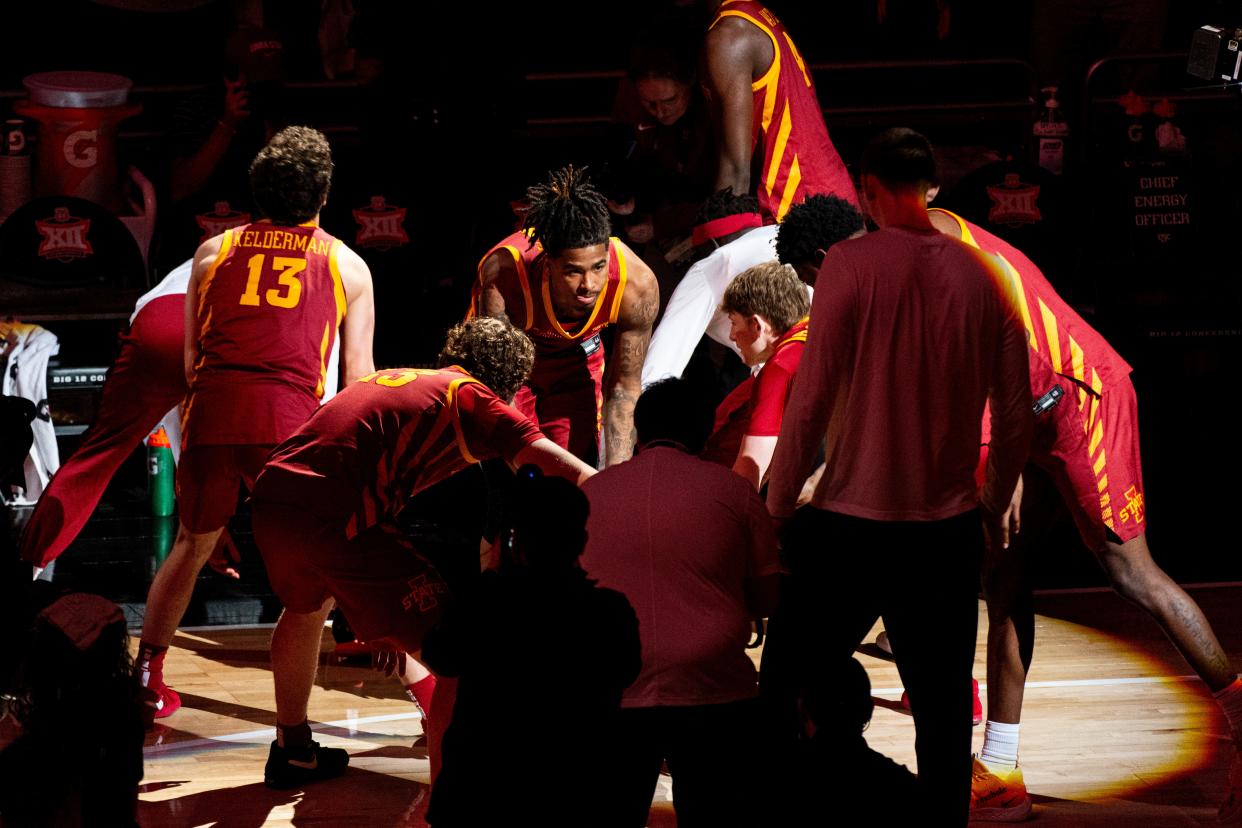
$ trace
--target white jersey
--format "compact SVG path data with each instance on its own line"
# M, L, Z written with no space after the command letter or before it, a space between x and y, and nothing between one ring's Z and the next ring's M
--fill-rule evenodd
M673 292L663 317L651 340L642 371L643 388L661 379L681 376L703 334L741 355L729 337L730 325L727 315L718 310L725 291L732 279L751 267L776 258L775 243L778 225L767 225L750 230L733 241L720 247L692 266Z
M38 414L32 424L34 441L23 467L25 483L22 492L10 491L0 498L16 505L27 505L35 503L59 466L58 449L47 403L47 369L50 358L59 352L59 341L55 334L37 325L14 322L0 322L0 393L27 398L35 404Z

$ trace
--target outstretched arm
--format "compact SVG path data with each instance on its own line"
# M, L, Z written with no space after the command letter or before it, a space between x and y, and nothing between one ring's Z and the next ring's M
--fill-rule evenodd
M561 477L580 486L587 479L596 473L594 469L567 451L546 438L540 438L526 447L513 458L510 464L515 470L527 464L535 464L545 475Z
M765 37L762 44L757 44L750 31L756 27L739 18L733 17L720 20L709 32L705 44L704 86L710 102L713 121L718 136L719 156L715 190L731 187L734 193L743 194L750 190L751 157L753 148L753 104L752 83L755 65L765 65L771 62L772 54L764 64L757 45L765 46L771 52L771 45Z
M632 456L636 438L633 416L635 404L642 390L642 369L659 305L659 288L654 274L628 247L618 242L628 264L629 276L617 322L618 328L604 383L603 394L604 400L603 423L605 439L606 466L626 461Z

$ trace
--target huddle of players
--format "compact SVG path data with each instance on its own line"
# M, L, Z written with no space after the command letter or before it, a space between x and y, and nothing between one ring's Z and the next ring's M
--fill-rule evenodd
M579 484L593 473L601 443L605 464L624 462L634 450L633 412L660 298L653 274L611 231L607 204L578 170L566 167L532 190L524 227L484 255L467 319L449 332L436 369L374 370L370 354L374 309L369 273L359 257L316 225L332 175L327 142L316 131L293 126L275 136L250 167L255 200L267 218L208 240L196 253L186 297L184 454L177 474L182 527L151 589L138 659L153 715L171 715L181 702L163 680L163 658L202 569L232 511L239 482L253 493L255 534L275 592L286 608L271 639L278 728L264 777L272 787L290 787L343 771L348 755L314 743L306 717L324 619L335 602L344 608L359 637L377 647L415 654L450 592L442 577L397 529L395 517L412 496L471 464L500 456L512 467L529 463ZM723 328L746 364L760 369L720 406L711 452L760 488L772 468L800 465L778 456L787 399L798 399L798 367L816 324L804 285L834 278L829 250L864 231L856 195L822 125L809 76L791 40L770 12L750 0L726 0L709 34L707 62L722 119L722 181L757 192L759 210L740 198L736 212L706 222L699 240L718 245L713 258L748 245L748 263L705 292L716 323L673 332L683 342ZM1010 246L949 212L925 209L934 172L894 177L878 168L863 171L867 194L918 211L924 224L988 255L962 278L995 280L1028 344L1030 398L1041 401L1029 460L1049 471L1087 540L1122 593L1151 611L1213 691L1235 732L1242 730L1242 688L1197 606L1152 563L1147 551L1134 400L1127 366L1054 292L1033 264ZM989 616L989 719L982 756L974 765L970 804L977 818L1025 819L1031 805L1017 765L1017 724L1034 623L1010 553L996 536L985 564ZM998 536L1019 508L1020 486L1009 509L1011 481L984 490ZM783 496L841 485L832 459L807 480L780 479ZM346 386L336 398L318 406L339 328ZM901 130L880 139L930 163L930 149L922 137ZM753 262L759 223L781 219L769 263ZM754 57L749 86L733 82L716 59L732 48L739 66ZM759 137L764 148L761 179L751 188L747 171ZM1221 818L1239 818L1238 771ZM929 705L912 694L917 729L927 727ZM612 324L616 334L606 363L599 332ZM430 724L447 724L438 696ZM933 755L920 750L920 767L928 777ZM899 666L915 657L894 641Z

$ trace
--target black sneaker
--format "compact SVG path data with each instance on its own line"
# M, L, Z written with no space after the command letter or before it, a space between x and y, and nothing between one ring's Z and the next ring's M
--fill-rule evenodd
M275 740L271 745L268 760L265 767L264 780L267 787L280 790L298 788L308 783L341 775L350 763L347 750L336 748L326 748L313 741L305 748L281 748Z

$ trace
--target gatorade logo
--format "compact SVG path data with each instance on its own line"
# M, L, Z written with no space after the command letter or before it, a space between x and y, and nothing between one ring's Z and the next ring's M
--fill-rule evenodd
M97 163L98 157L97 143L98 139L98 130L78 130L68 135L63 144L63 153L66 163L75 168L84 169L92 167Z
M43 237L37 252L40 257L65 263L92 255L93 249L88 239L90 220L71 216L67 207L57 207L50 219L36 221L36 229Z
M360 227L354 240L357 246L384 251L407 244L409 240L404 227L407 209L388 205L383 195L371 196L369 206L353 210L353 216Z

